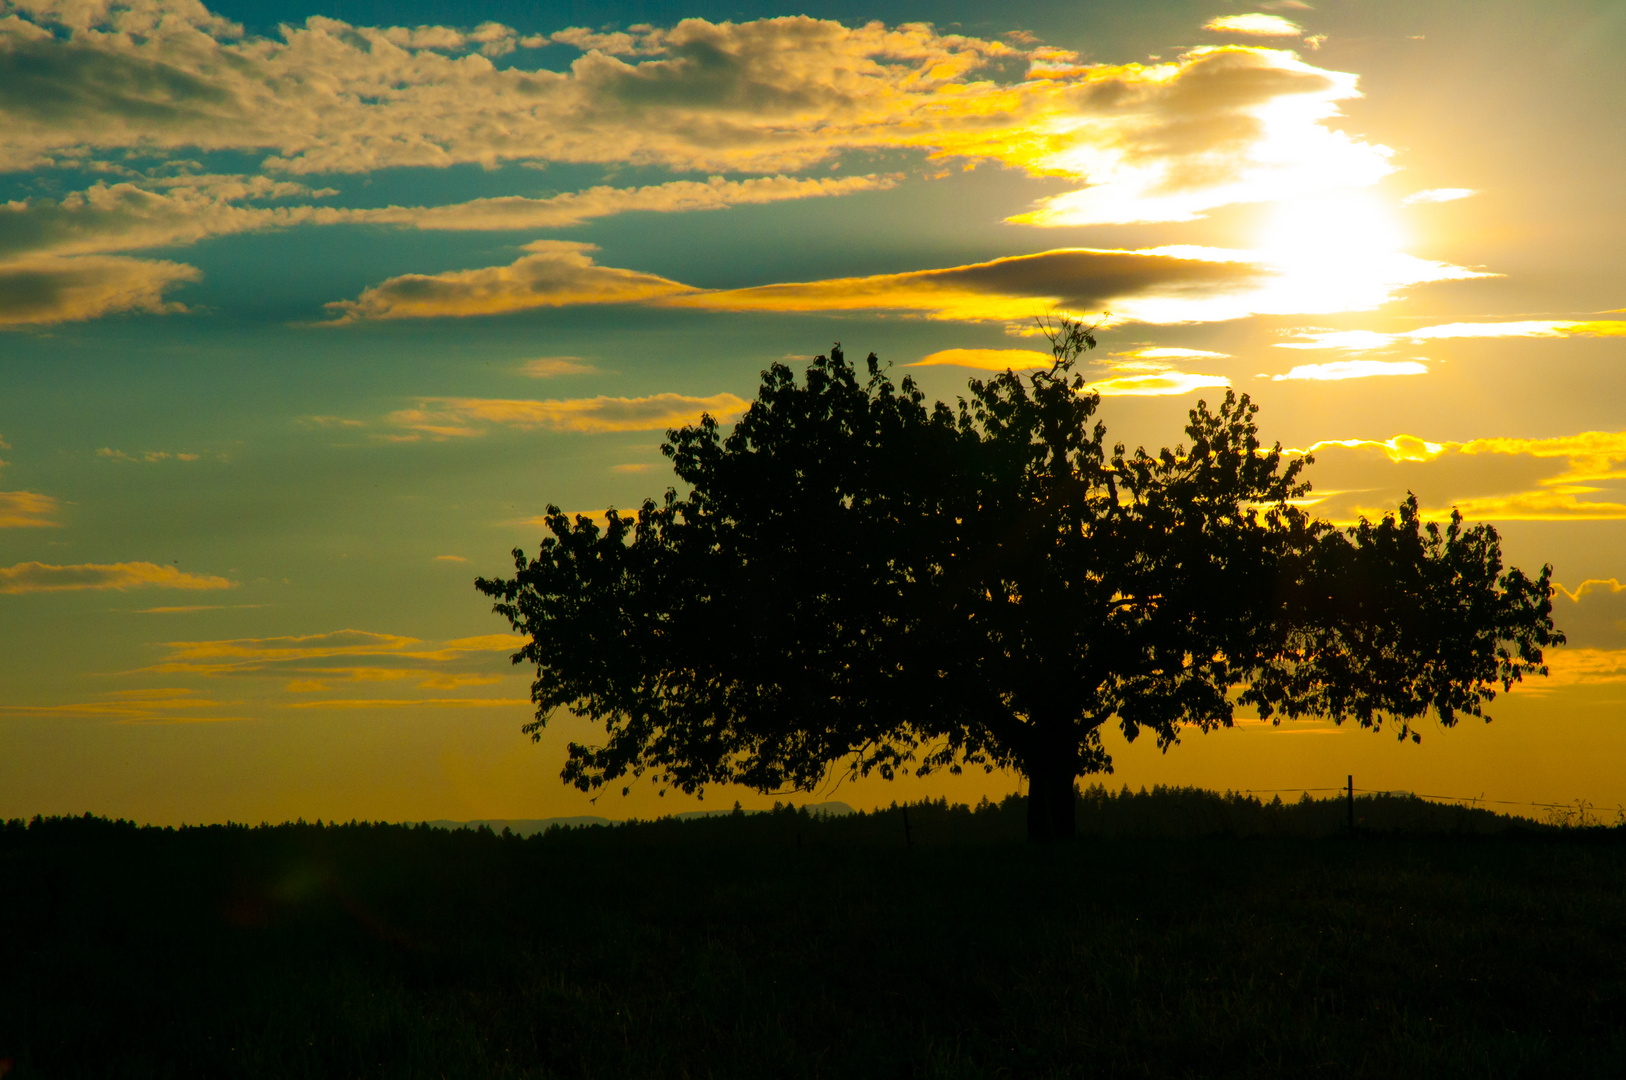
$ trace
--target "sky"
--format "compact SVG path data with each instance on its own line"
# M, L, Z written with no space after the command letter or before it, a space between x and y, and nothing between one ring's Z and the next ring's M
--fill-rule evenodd
M1265 440L1312 456L1313 512L1340 524L1380 515L1414 491L1429 518L1493 523L1509 565L1555 568L1555 617L1570 644L1549 654L1551 674L1495 700L1492 723L1422 724L1422 744L1315 721L1188 735L1170 752L1112 737L1113 785L1197 784L1221 790L1402 789L1541 814L1539 802L1622 806L1626 798L1626 283L1625 7L1614 0L1405 0L814 4L792 7L660 2L195 3L188 0L0 0L0 818L87 811L155 823L647 816L774 797L721 787L701 802L642 783L595 798L558 781L567 741L593 741L586 723L563 716L530 743L529 673L507 662L516 640L472 581L512 573L512 548L536 549L547 504L586 514L633 506L674 482L659 447L667 427L741 414L768 364L802 365L838 341L951 402L986 371L1032 367L1048 354L1033 319L1058 312L1101 324L1087 370L1113 441L1173 447L1195 402L1249 393ZM1018 775L833 782L795 801L997 798L1022 787Z

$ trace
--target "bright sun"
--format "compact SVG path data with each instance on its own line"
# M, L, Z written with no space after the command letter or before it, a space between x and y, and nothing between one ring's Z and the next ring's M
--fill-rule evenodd
M1259 237L1258 251L1284 263L1314 262L1319 267L1328 262L1367 261L1375 257L1386 259L1404 250L1410 240L1390 206L1378 194L1368 191L1343 191L1295 199L1278 204L1269 215Z

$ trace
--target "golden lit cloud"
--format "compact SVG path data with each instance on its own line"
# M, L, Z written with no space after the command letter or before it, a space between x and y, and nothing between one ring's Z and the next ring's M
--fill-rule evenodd
M1054 364L1054 357L1050 354L1030 350L954 348L935 352L908 366L925 366L948 365L995 371L1049 368Z
M186 310L183 306L162 300L166 288L201 277L195 267L168 261L109 256L37 257L0 263L0 326L38 325L84 320L125 311L160 313Z
M1550 671L1547 678L1527 684L1528 689L1538 692L1557 687L1576 685L1616 684L1626 681L1626 649L1563 648L1549 650L1543 657Z
M192 244L208 237L291 225L310 220L318 207L272 207L240 205L245 200L280 199L314 194L305 185L267 178L211 175L145 179L140 183L99 181L85 189L57 198L33 197L0 204L0 258L90 255Z
M26 491L0 492L0 528L56 527L60 524L55 518L59 502L53 497L39 493Z
M1384 441L1350 439L1344 440L1322 440L1303 450L1290 450L1289 453L1314 454L1326 448L1339 447L1347 449L1368 448L1380 451L1393 462L1430 460L1445 452L1446 444L1431 442L1409 435L1399 435Z
M1114 375L1090 382L1087 387L1103 396L1172 396L1183 395L1205 388L1225 388L1230 386L1230 380L1223 376L1167 371Z
M688 18L675 26L606 33L576 28L552 34L552 41L584 51L566 70L493 65L488 58L547 41L490 22L474 33L443 27L363 27L316 15L267 37L253 36L185 0L160 0L140 12L96 5L32 7L0 23L0 120L7 132L0 168L15 171L100 153L265 152L268 169L294 174L530 161L644 165L714 172L794 172L855 150L917 149L939 157L995 161L1036 174L1087 179L1091 187L1047 202L1025 220L1048 224L1189 219L1215 206L1367 184L1389 171L1388 151L1327 127L1340 101L1356 96L1355 76L1313 68L1288 52L1247 46L1194 49L1169 62L1146 65L1082 64L1066 50L938 33L926 24L849 26L799 16L723 24ZM540 207L505 200L464 211L458 229L484 214L505 222L600 210L585 196ZM1233 28L1291 25L1275 16L1242 16ZM617 205L636 195L605 193Z
M506 658L525 642L512 634L493 634L452 640L435 644L411 637L352 630L286 637L167 642L166 655L146 672L218 677L270 677L288 680L289 692L317 692L332 682L370 683L412 680L421 688L453 689L499 682L507 674Z
M905 311L945 320L1023 322L1053 309L1094 318L1111 311L1112 321L1157 324L1224 321L1256 314L1320 313L1374 308L1390 300L1399 287L1425 282L1479 277L1479 272L1393 253L1368 261L1281 258L1275 253L1181 246L1139 250L1062 249L948 268L684 294L661 299L663 305L726 311Z
M1303 28L1280 16L1256 13L1220 16L1210 20L1203 28L1208 31L1256 36L1292 37L1303 34Z
M1322 505L1341 519L1380 515L1409 490L1417 492L1429 520L1444 520L1455 506L1467 519L1495 521L1583 521L1626 520L1626 432L1590 432L1545 439L1485 438L1461 442L1434 442L1403 434L1387 440L1325 440L1297 453L1315 453L1319 461L1311 480L1326 474L1342 492ZM1359 455L1375 453L1410 471L1389 475L1357 460ZM1340 451L1353 451L1357 458L1340 457Z
M693 291L690 287L654 275L597 265L588 253L597 247L586 243L546 240L524 245L532 253L509 265L431 275L411 274L392 278L363 292L356 301L336 301L325 305L340 316L330 326L370 319L486 316L540 308L592 304L616 304L643 301Z
M1578 602L1590 593L1613 595L1626 592L1626 586L1613 577L1608 579L1584 579L1575 590L1571 590L1558 583L1554 583L1555 590L1574 602Z
M1021 322L1054 309L1083 314L1108 310L1126 319L1173 322L1182 313L1198 316L1222 306L1265 275L1238 253L1199 249L1129 251L1089 249L1062 249L948 268L687 294L662 301L667 305L730 311L815 311L886 310L915 312L939 319Z
M418 434L439 438L475 437L487 433L490 425L584 433L598 433L661 430L695 424L707 413L723 423L744 412L750 403L732 394L722 393L703 398L667 393L635 398L599 396L591 398L535 401L531 400L455 398L424 398L417 407L391 413L389 422Z
M1271 377L1274 381L1293 380L1323 380L1327 381L1386 376L1427 374L1428 368L1424 364L1413 361L1350 360L1318 364L1294 366L1288 373Z
M88 590L122 590L131 588L154 587L193 590L227 589L236 587L236 583L223 577L185 573L175 567L144 562L104 564L51 565L38 562L27 562L8 567L0 567L0 594Z
M353 222L403 225L422 230L519 230L568 227L601 217L635 211L670 212L723 209L731 206L844 195L896 186L896 178L871 175L835 178L795 179L783 175L731 181L715 176L706 181L677 181L637 188L600 186L547 198L497 197L435 207L397 207L351 210L313 210L312 219L319 223Z
M1112 354L1113 356L1132 361L1151 361L1158 362L1167 360L1190 359L1215 359L1228 358L1229 354L1192 348L1151 346Z
M623 189L602 186L545 198L499 197L438 206L351 208L310 205L244 205L244 200L271 200L320 194L301 184L260 177L222 176L169 177L95 185L58 199L36 197L0 204L0 261L34 260L188 245L209 237L305 225L332 226L352 224L392 225L423 230L528 230L574 226L595 218L632 211L680 212L841 195L896 186L896 178L871 175L804 179L776 176L727 181L720 177Z
M348 630L329 633L281 637L166 642L166 655L144 672L219 678L254 678L279 680L283 692L302 695L329 691L336 685L370 685L409 682L424 690L447 691L498 684L512 677L507 657L524 644L524 639L512 634L492 634L432 643L408 636ZM461 702L479 706L486 699L402 698L399 704L450 705ZM343 708L368 707L366 700L347 705L348 700L300 702L298 706Z

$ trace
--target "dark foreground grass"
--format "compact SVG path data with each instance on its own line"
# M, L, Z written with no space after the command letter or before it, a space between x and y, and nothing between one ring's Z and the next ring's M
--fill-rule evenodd
M519 837L370 825L155 830L86 818L16 823L0 833L0 1057L14 1064L10 1077L573 1077L1616 1076L1626 1056L1626 838L1619 829L1323 835L1088 836L1070 844L1035 848L1009 838L1020 804L957 815L943 807L910 807L912 846L905 846L900 811L832 822L786 813Z

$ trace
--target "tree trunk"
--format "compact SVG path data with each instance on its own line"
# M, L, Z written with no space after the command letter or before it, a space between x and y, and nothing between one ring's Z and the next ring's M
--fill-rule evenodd
M1076 756L1059 756L1031 762L1028 771L1029 788L1027 810L1028 837L1029 841L1050 841L1070 839L1076 834L1075 807Z

